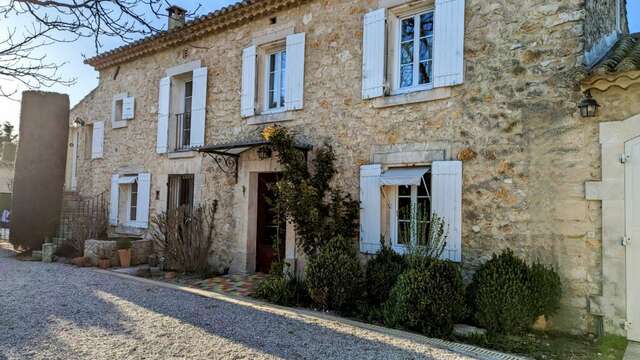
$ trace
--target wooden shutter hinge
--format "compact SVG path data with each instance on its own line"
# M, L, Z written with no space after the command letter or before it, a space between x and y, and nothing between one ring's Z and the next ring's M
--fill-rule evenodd
M624 154L621 154L619 159L620 163L625 164L631 159L631 156L627 154L623 153Z
M631 237L627 236L624 236L622 240L622 246L623 246L627 247L631 245Z

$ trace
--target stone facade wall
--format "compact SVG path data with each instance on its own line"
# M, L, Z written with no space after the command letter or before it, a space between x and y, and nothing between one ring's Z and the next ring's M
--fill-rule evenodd
M618 0L587 0L585 3L586 14L585 19L585 26L584 30L585 36L585 49L588 51L604 37L616 31L617 31L616 14Z
M152 172L151 212L163 210L167 174L190 168L203 175L196 185L202 201L219 199L217 236L236 240L244 216L237 200L246 198L246 187L221 174L209 158L172 159L155 153L158 92L158 84L166 68L200 59L209 70L208 85L206 144L217 144L258 137L263 126L249 125L240 116L241 49L250 45L254 35L272 26L293 25L296 32L306 32L305 109L293 113L293 121L282 122L311 144L330 143L336 151L339 174L334 182L357 197L359 165L370 163L381 152L388 153L402 147L442 150L449 160L465 149L472 149L478 156L463 163L463 265L468 274L494 253L509 247L527 258L553 264L562 276L564 286L563 311L553 320L559 328L575 332L593 331L595 324L587 309L587 298L601 289L600 205L584 200L584 182L599 174L599 153L596 122L581 119L576 106L582 95L567 73L582 60L584 40L584 2L577 0L487 2L483 0L466 1L465 84L452 88L450 98L377 110L361 98L362 70L362 16L379 5L377 0L318 0L277 14L277 25L264 18L154 55L100 71L100 86L73 110L71 120L80 117L89 122L106 120L104 159L92 160L80 159L78 167L78 191L91 196L109 189L111 174L126 166ZM112 96L125 91L136 98L136 116L125 128L112 129L109 122ZM156 201L155 191L162 192Z
M98 257L104 253L109 254L111 266L119 266L119 259L117 251L117 242L110 240L100 240L90 239L85 242L84 252L83 256L89 258L93 266L97 265ZM138 240L132 241L131 254L131 265L134 266L148 263L148 257L153 254L153 244L151 240Z

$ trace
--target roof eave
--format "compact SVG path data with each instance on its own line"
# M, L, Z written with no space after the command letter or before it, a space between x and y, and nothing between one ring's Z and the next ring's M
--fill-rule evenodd
M193 41L215 32L219 32L257 18L266 16L272 13L301 4L311 0L246 0L199 17L177 28L156 34L85 60L84 63L90 65L96 69L100 70L120 64L170 48L188 41Z

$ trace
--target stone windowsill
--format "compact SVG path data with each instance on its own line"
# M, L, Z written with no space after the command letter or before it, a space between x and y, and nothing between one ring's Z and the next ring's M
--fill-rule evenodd
M450 87L445 87L443 88L439 88L402 94L382 97L374 98L372 104L372 108L384 108L403 105L446 99L452 97L452 91Z
M112 121L112 129L116 129L123 128L127 127L127 120L121 120L119 121Z
M169 152L167 156L168 156L169 159L177 159L192 158L196 156L196 152L191 150L189 151L181 151Z
M115 235L123 235L137 237L142 236L144 233L145 229L137 228L132 226L119 224L121 225L114 226L114 231L113 231Z
M247 125L258 125L270 123L289 121L294 120L294 111L283 111L281 112L265 114L259 114L249 118L247 118Z

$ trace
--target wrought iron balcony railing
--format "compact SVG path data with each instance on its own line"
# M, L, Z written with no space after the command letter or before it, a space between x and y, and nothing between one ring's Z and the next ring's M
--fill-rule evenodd
M191 112L186 112L184 113L176 114L176 128L175 135L176 133L175 146L175 151L182 151L189 150L191 147L190 141L191 119Z

